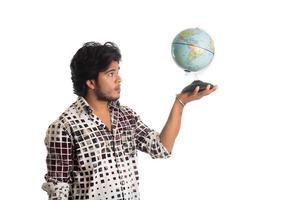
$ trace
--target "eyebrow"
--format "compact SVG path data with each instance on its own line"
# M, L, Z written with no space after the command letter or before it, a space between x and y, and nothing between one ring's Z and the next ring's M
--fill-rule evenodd
M115 69L111 69L107 71L105 71L105 75L106 74L117 70ZM120 67L118 67L118 70L120 70Z

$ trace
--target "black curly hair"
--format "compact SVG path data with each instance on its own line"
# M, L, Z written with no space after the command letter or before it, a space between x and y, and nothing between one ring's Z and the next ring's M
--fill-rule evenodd
M86 82L88 80L97 80L98 73L107 70L112 61L120 62L121 58L121 54L119 49L115 43L111 42L107 42L103 45L97 42L87 42L80 48L72 58L70 66L71 70L71 79L73 83L73 90L76 95L85 97L87 93L87 89Z

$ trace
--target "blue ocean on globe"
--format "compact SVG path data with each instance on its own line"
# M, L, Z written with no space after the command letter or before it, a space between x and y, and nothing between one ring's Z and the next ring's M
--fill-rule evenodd
M196 72L208 66L211 62L214 56L214 45L213 41L209 35L203 30L199 28L190 28L184 30L177 34L172 43L172 47L171 49L173 58L177 65L183 69L188 72Z

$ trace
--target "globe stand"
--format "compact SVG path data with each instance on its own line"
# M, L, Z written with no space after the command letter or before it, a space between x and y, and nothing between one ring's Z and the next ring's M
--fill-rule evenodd
M199 92L204 91L208 85L210 85L210 89L214 87L211 83L204 82L200 80L196 80L194 81L189 85L184 88L181 93L189 92L193 92L198 85L199 87Z
M199 92L200 92L206 89L207 86L210 85L210 89L214 87L215 86L210 83L201 81L202 80L199 80L198 76L202 71L202 74L204 70L203 68L201 72L200 71L196 72L192 72L188 70L183 70L185 71L187 76L193 76L194 81L183 89L181 92L182 93L189 92L193 92L198 85L199 87Z

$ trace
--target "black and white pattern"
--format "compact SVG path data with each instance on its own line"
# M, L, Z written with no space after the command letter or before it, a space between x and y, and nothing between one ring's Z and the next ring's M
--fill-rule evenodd
M111 116L112 130L110 131L93 112L91 108L83 97L79 97L57 120L50 125L47 131L45 142L47 149L47 167L48 171L45 177L46 181L42 187L49 195L49 199L66 200L88 199L103 200L114 199L121 200L134 200L139 199L139 190L138 192L139 179L137 167L137 150L147 153L153 158L168 158L170 155L159 139L159 133L154 131L144 124L136 113L132 109L120 105L119 101L113 101L109 103L109 108Z

